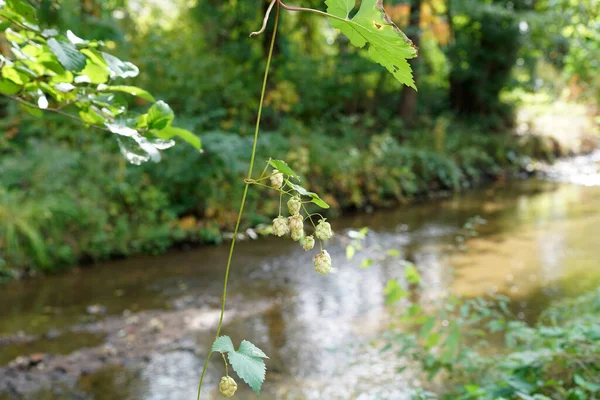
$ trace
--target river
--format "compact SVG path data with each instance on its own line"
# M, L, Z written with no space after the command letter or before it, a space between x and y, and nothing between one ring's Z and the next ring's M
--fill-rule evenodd
M335 273L322 277L313 270L311 257L291 241L271 237L239 242L232 267L229 308L231 317L226 322L223 333L230 335L236 344L245 337L269 354L267 377L261 399L408 399L410 389L420 385L418 373L411 367L398 374L395 369L404 361L380 352L377 343L389 320L382 293L388 279L402 275L398 257L381 257L368 268L361 268L362 261L371 254L358 253L352 260L346 260L347 232L366 226L370 228L365 244L396 250L417 266L423 278L416 300L427 302L451 293L464 296L503 293L513 298L513 308L520 319L531 320L553 299L576 295L600 282L598 231L600 224L599 153L558 164L546 172L546 178L502 182L448 198L366 214L346 216L331 221L338 236L327 247L334 261ZM119 260L57 276L11 283L0 288L0 365L5 365L20 355L43 353L44 360L26 372L11 367L0 368L0 399L29 399L162 400L195 399L198 377L214 331L228 246L219 246L177 251L163 256ZM214 388L223 372L223 362L214 356L206 382L205 399L219 398ZM466 250L457 250L457 237L463 235L463 225L476 214L488 221L477 229L479 235L465 239ZM83 368L72 367L88 353L99 359ZM235 398L256 398L239 380L240 390ZM148 319L162 320L153 333L148 333ZM121 354L112 358L112 339Z

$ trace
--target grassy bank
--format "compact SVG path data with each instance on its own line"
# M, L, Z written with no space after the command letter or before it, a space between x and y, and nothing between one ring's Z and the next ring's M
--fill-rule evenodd
M160 253L179 243L220 243L223 232L231 230L242 189L242 178L247 166L251 137L220 131L201 134L205 151L202 155L183 145L168 150L162 163L134 166L126 163L113 139L102 135L80 135L81 126L64 125L64 120L47 119L43 121L19 121L28 128L10 142L1 143L0 178L0 276L6 278L41 272L55 272L81 263L140 253ZM368 120L347 118L335 123L325 123L310 127L293 121L261 136L258 160L266 160L266 155L287 160L311 188L324 195L335 213L345 209L360 209L370 206L386 206L445 191L453 191L521 169L533 159L550 159L565 152L552 138L489 132L478 126L454 123L442 118L409 132L394 120L383 129ZM278 200L256 191L250 191L247 218L243 223L246 227L269 221L277 212ZM51 139L43 137L46 131L53 131Z

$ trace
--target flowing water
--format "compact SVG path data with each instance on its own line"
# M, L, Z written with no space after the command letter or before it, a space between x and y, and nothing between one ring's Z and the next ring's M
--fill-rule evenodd
M424 284L412 300L429 301L449 293L472 296L495 292L510 295L519 318L530 320L551 300L576 294L600 282L600 246L597 238L600 222L599 155L594 155L554 167L546 178L501 183L446 199L332 220L339 235L327 246L337 270L324 278L313 271L311 257L291 241L269 237L239 243L233 263L230 288L231 309L242 312L223 327L236 343L246 337L269 354L267 379L260 398L267 399L408 399L410 388L419 385L418 376L411 367L398 374L396 368L402 361L378 350L379 339L389 320L382 293L388 279L403 276L398 257L382 256L369 268L359 267L367 255L360 252L350 261L345 258L346 232L366 226L371 228L366 245L380 244L383 249L395 249L418 266ZM91 317L85 308L94 303L106 308L106 316L149 310L178 310L190 308L199 314L217 311L228 246L181 251L158 257L141 257L117 261L55 277L13 283L0 287L0 366L21 354L40 353L65 354L104 343L105 335L75 331L71 327L84 325ZM49 388L22 398L40 399L153 400L195 399L197 379L214 331L198 330L193 336L194 351L174 350L148 354L144 363L131 366L109 365L68 384L60 382ZM456 251L457 237L464 235L463 224L476 214L488 221L478 229L478 236L466 239L467 251ZM214 356L206 382L205 399L218 397L214 388L223 372L223 362ZM17 343L1 340L19 332L21 336L33 335L33 340ZM237 399L255 398L253 394L240 386Z

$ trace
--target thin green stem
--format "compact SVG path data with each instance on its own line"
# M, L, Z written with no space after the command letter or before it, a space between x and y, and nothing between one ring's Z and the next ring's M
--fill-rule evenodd
M250 184L247 180L251 179L253 170L256 151L261 118L269 71L273 53L279 18L279 5L276 9L275 24L268 55L261 93L255 130L251 156L247 177L237 219L231 244L226 267L222 297L221 312L219 322L216 333L215 338L219 337L222 327L226 304L227 290L230 269L238 231L242 217L248 190ZM205 375L212 353L212 348L205 359L198 389L197 399L200 400L201 396L201 391Z
M290 11L303 12L309 12L317 14L334 19L346 22L349 22L349 20L345 18L339 17L322 11L309 8L289 6L285 4L280 0L277 0L279 6L280 6L286 10Z
M283 216L281 215L282 207L282 201L283 193L284 192L280 191L279 208L279 216Z

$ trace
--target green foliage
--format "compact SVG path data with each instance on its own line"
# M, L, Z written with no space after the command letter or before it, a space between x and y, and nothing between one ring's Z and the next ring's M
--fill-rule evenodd
M600 349L600 291L596 290L580 297L555 303L543 312L534 326L511 319L506 298L487 299L451 299L437 312L427 311L415 304L408 307L408 312L401 316L402 322L414 325L413 333L400 333L390 336L392 341L401 347L401 354L417 361L429 375L429 379L444 371L447 375L445 389L440 393L439 398L448 399L583 399L594 398L600 391L600 360L598 356ZM508 351L490 353L490 341L502 334Z
M240 345L237 351L235 350L231 339L227 336L220 336L213 342L212 351L227 354L229 362L237 374L241 378L259 395L260 391L265 378L266 368L263 358L268 358L265 353L249 341L243 340Z
M160 161L160 151L171 146L163 138L178 136L200 149L199 142L192 133L179 128L162 133L164 129L170 127L174 114L167 104L161 101L154 103L147 114L128 111L129 102L118 94L123 93L135 96L146 101L155 102L154 97L146 91L133 86L113 85L113 80L136 77L139 72L137 67L101 50L103 42L80 39L70 30L64 35L54 29L42 29L32 6L23 0L13 0L0 4L0 21L5 22L3 26L4 34L10 46L11 58L2 56L0 63L2 67L1 93L19 102L26 111L35 116L41 116L41 109L58 113L74 119L79 119L84 123L116 134L123 153L129 161L138 164L149 159Z
M397 27L385 13L381 0L363 0L360 4L360 8L354 16L349 17L356 4L355 0L325 0L328 6L327 11L339 19L330 18L332 25L346 35L354 46L361 48L368 44L368 54L370 58L383 66L401 83L416 89L408 59L416 57L417 51L405 34Z

